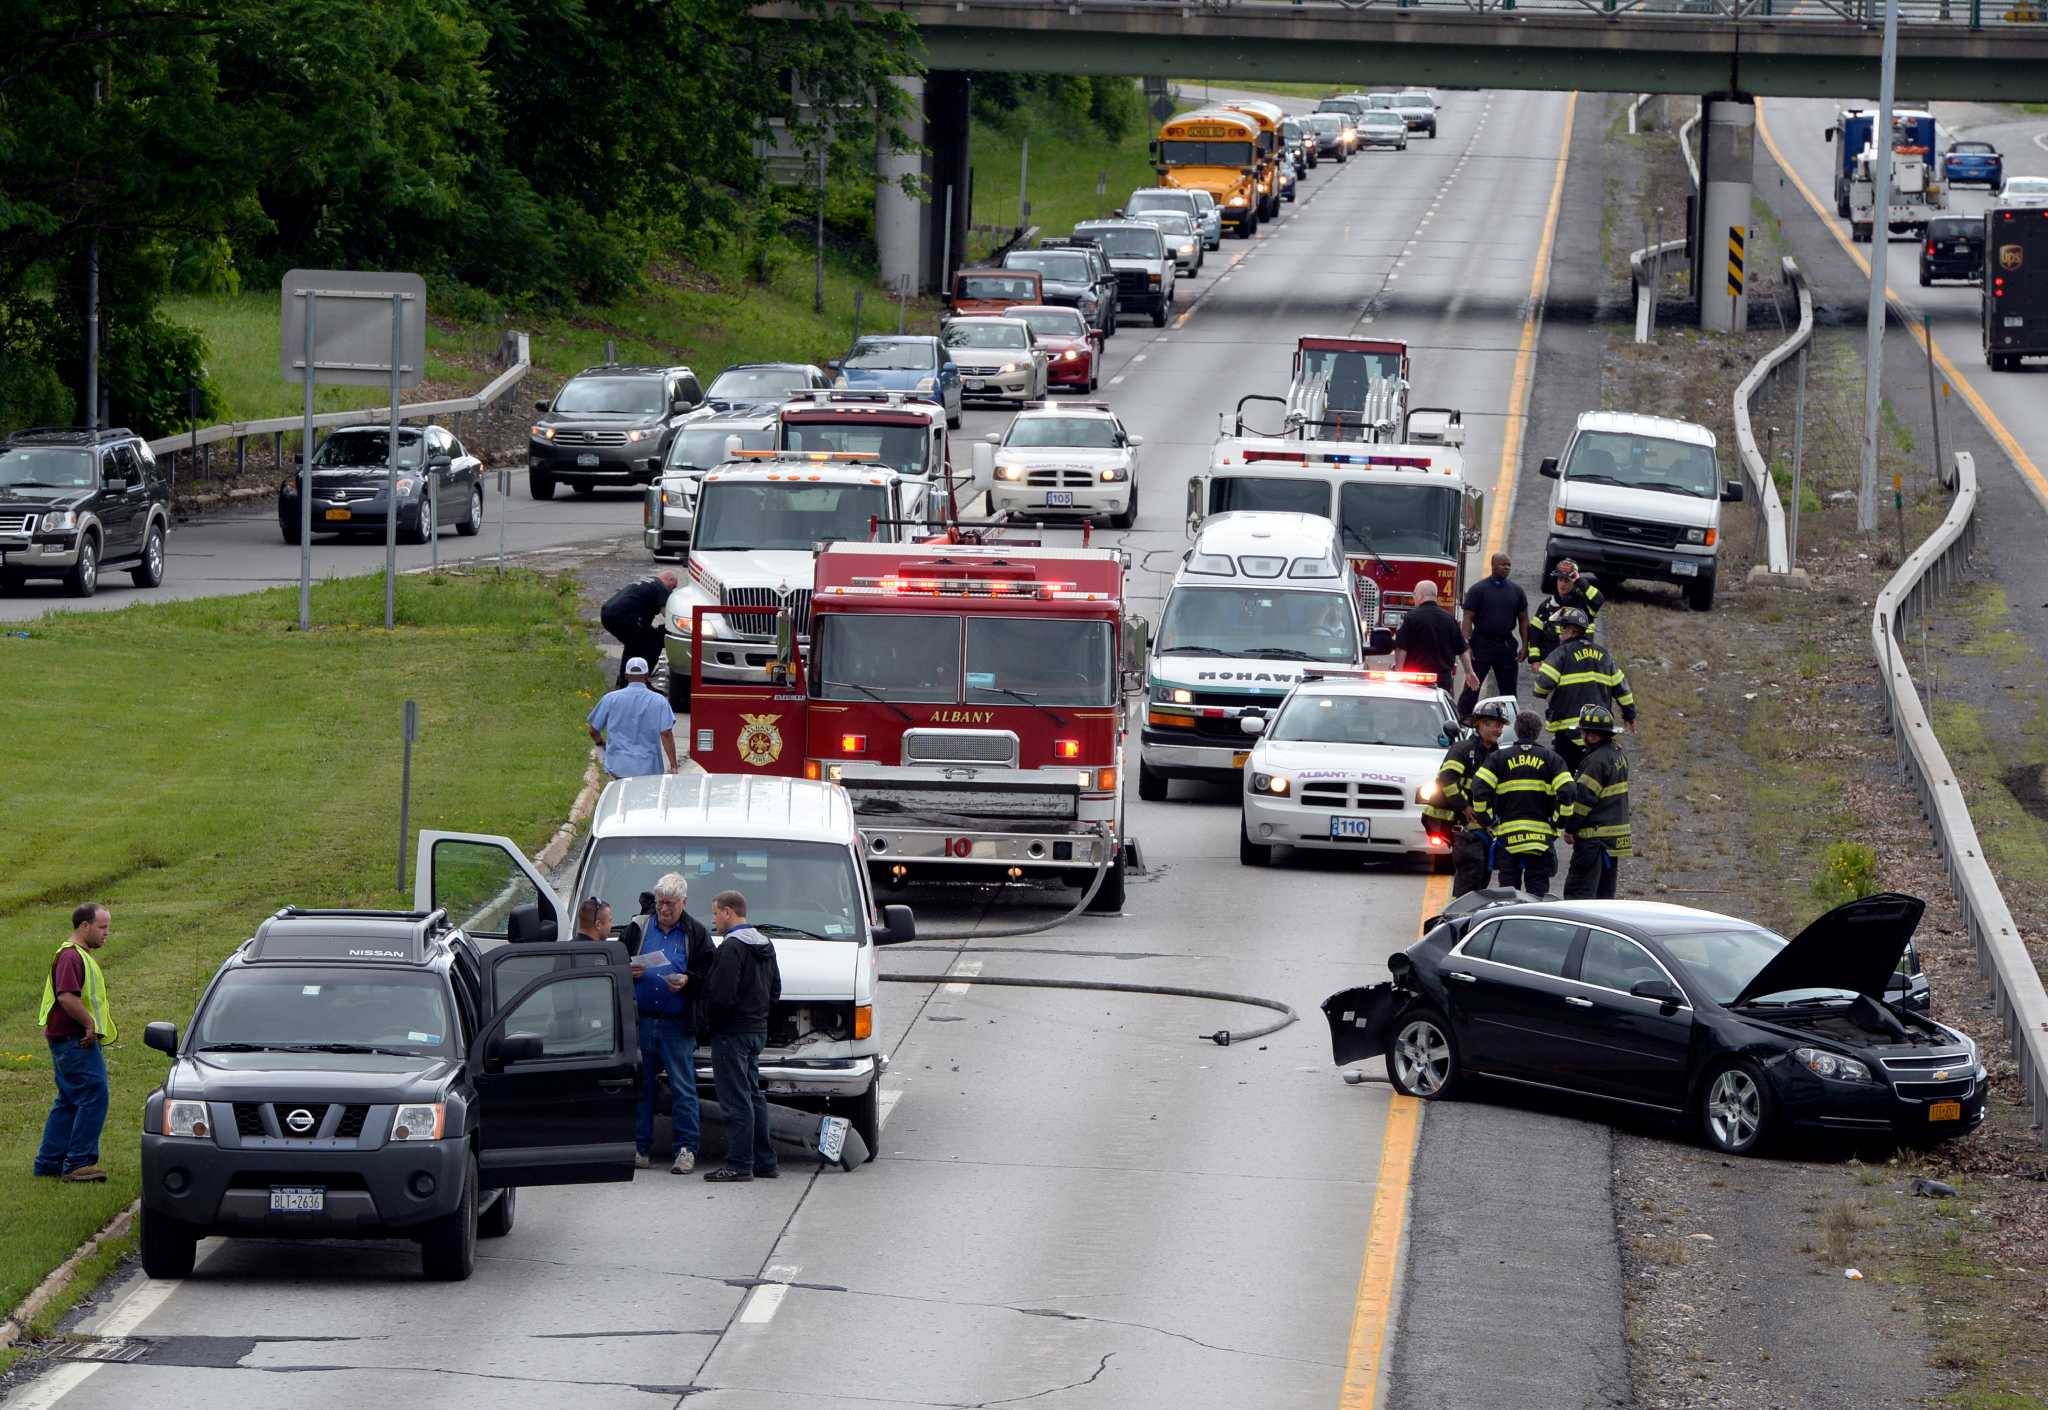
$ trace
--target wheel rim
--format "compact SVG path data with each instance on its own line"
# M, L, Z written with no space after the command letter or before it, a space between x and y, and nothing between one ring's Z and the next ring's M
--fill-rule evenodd
M1707 1113L1710 1129L1718 1142L1730 1149L1742 1149L1754 1141L1761 1124L1761 1093L1754 1079L1742 1069L1729 1069L1718 1075L1711 1087L1707 1101Z
M97 571L96 550L91 540L87 539L81 545L79 562L81 583L89 591L96 585Z
M163 539L160 531L152 529L146 551L147 567L149 575L153 578L161 576L163 565Z
M1404 1026L1397 1038L1394 1049L1396 1066L1402 1087L1416 1096L1431 1096L1442 1090L1450 1074L1451 1054L1448 1040L1432 1021L1417 1019Z
M481 490L473 490L470 500L469 523L472 528L480 527L482 504Z

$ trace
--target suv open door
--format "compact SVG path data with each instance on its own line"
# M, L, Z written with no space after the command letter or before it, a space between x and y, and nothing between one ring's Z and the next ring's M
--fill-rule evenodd
M479 1179L484 1188L622 1181L633 1179L639 1048L626 951L617 941L502 945L485 953L485 1011L468 1056L481 1107L477 1126Z
M513 842L504 836L424 830L417 837L414 906L421 911L446 908L451 922L477 941L551 941L568 937L572 932L560 903L552 888Z

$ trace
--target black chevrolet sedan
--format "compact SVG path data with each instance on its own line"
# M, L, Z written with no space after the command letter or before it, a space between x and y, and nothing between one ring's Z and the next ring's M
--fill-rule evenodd
M465 537L478 534L483 522L483 466L448 430L433 426L400 428L397 485L398 540L421 545L449 526ZM388 430L380 426L337 429L316 451L313 462L312 528L313 534L368 535L384 540L389 511ZM281 534L286 544L299 544L301 536L300 477L296 472L280 482L277 506Z
M1967 1133L1984 1119L1985 1073L1971 1039L1909 1007L1912 982L1899 968L1925 904L1913 897L1888 893L1849 903L1822 916L1790 941L1747 920L1653 901L1534 902L1514 891L1463 896L1431 924L1421 941L1389 959L1393 981L1339 993L1325 1002L1336 1063L1345 1064L1384 1054L1390 1081L1400 1091L1425 1100L1446 1099L1479 1077L1679 1115L1722 1152L1751 1153L1790 1128L1885 1136L1922 1144Z

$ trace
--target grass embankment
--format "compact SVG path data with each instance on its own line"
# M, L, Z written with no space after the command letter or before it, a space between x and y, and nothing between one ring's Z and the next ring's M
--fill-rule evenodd
M1075 223L1116 209L1132 190L1158 184L1147 147L1156 130L1148 121L1135 124L1113 143L1087 121L1044 102L1031 102L1000 121L976 121L972 130L973 196L972 223L1011 226L1017 222L1019 178L1025 140L1029 141L1029 165L1024 174L1031 222L1047 236L1065 235ZM1103 193L1097 197L1098 177L1102 179Z
M381 629L382 579L371 577L315 585L310 636L295 632L296 596L289 590L49 618L0 641L0 670L12 683L4 760L10 823L0 849L0 979L10 1016L0 1054L0 1266L0 1310L13 1308L53 1266L137 1195L138 1129L143 1102L167 1061L141 1045L144 1023L161 1017L184 1025L219 960L281 904L409 906L395 891L401 702L416 699L422 728L413 759L412 825L490 831L536 846L560 823L578 787L587 744L581 726L596 671L570 580L515 573L400 578L395 632ZM28 1176L53 1088L46 1046L32 1021L43 978L75 904L90 898L110 905L114 926L102 959L121 1040L107 1051L113 1094L101 1156L112 1177L104 1186L69 1186Z

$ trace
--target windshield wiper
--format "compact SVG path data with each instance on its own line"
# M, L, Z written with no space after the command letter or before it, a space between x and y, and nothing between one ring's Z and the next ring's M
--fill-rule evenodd
M780 923L757 923L755 928L768 935L786 934L798 937L824 941L829 941L831 938L803 928Z
M1063 727L1066 723L1065 719L1049 706L1040 703L1035 695L998 686L972 687L978 690L987 690L1004 695L1025 703L1048 715L1056 725Z
M1648 491L1678 494L1688 497L1708 497L1706 492L1664 482L1646 482L1635 482L1629 487Z
M206 1052L252 1052L277 1050L275 1045L262 1044L236 1041L203 1045L197 1051Z
M1377 549L1368 527L1361 523L1356 526L1357 535L1370 555L1382 570L1390 575L1393 570Z
M893 711L906 723L914 723L914 717L909 713L874 689L855 682L825 679L820 681L823 686L829 687L853 689L873 700L884 705Z
M1326 659L1312 653L1291 648L1277 647L1263 647L1244 650L1235 654L1258 658L1289 659L1311 661L1321 661Z
M1160 655L1185 654L1203 654L1226 655L1234 654L1231 648L1223 645L1205 644L1182 644L1166 648L1160 648L1156 654Z
M1575 471L1567 474L1565 478L1569 480L1591 482L1604 483L1634 487L1631 483L1617 477L1591 472Z
M329 1053L385 1055L407 1057L420 1056L417 1052L373 1045L367 1045L339 1042L290 1045L289 1051L313 1051Z
M32 480L22 480L9 483L5 488L61 488L54 484Z

